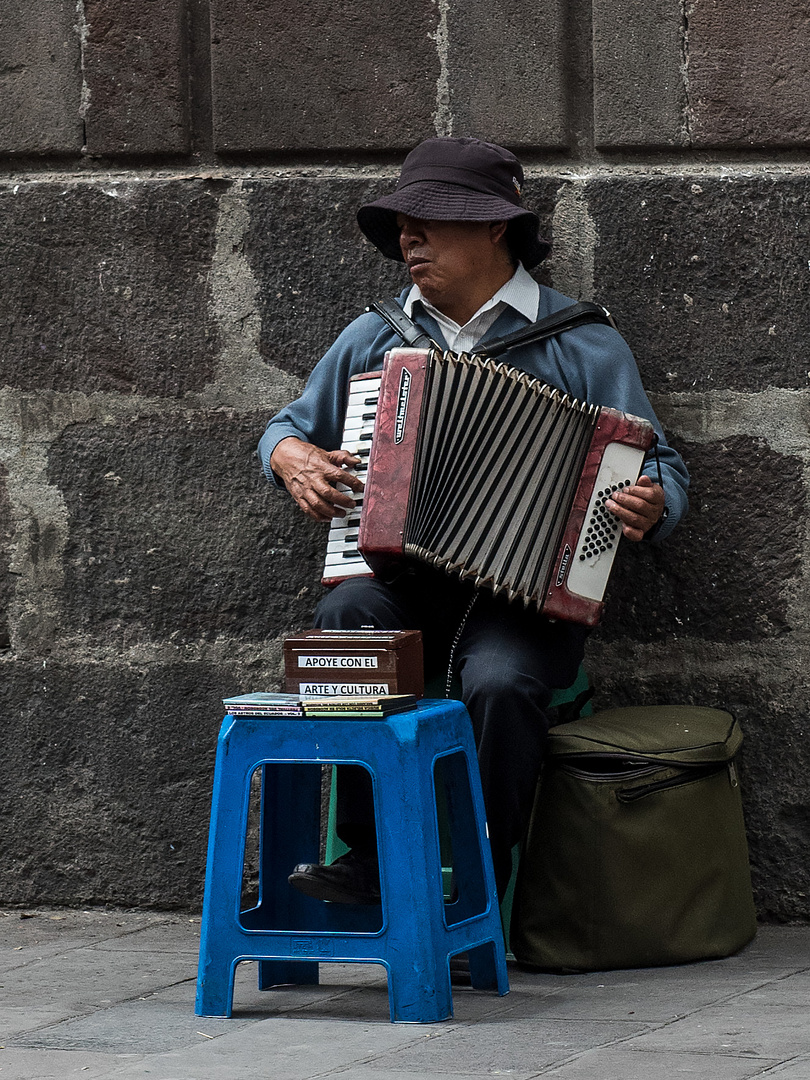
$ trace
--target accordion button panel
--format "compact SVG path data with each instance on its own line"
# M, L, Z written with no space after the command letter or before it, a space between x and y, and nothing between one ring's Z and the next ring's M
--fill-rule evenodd
M381 374L374 377L361 377L350 381L347 409L341 448L361 459L361 465L350 471L365 482L374 427L381 380ZM343 517L332 518L327 543L327 550L322 579L325 584L335 584L346 578L361 576L372 576L372 571L358 551L358 533L363 497L355 495L355 508ZM337 489L353 495L348 486L339 484Z
M621 535L621 527L618 519L605 508L604 504L611 494L636 482L646 454L643 450L620 443L609 443L605 448L571 566L565 584L568 591L592 600L602 600Z

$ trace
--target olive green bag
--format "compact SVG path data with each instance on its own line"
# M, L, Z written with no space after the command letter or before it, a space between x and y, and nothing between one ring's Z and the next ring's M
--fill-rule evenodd
M756 926L739 784L734 760L743 738L738 723L728 712L706 708L665 706L612 709L553 728L517 880L509 939L516 960L541 969L599 970L669 964L731 955L754 937Z

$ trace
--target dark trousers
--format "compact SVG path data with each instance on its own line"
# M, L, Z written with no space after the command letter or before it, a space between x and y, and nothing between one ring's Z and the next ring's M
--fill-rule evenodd
M527 827L549 725L547 712L552 690L573 684L583 657L587 630L574 624L550 621L482 591L474 593L471 587L440 572L420 567L406 572L389 584L374 578L349 579L334 588L317 607L315 625L323 629L415 629L423 631L426 677L447 671L450 660L461 685L461 696L473 723L498 892L503 897L511 876L511 851ZM374 840L370 775L361 767L345 766L338 771L338 835L352 847Z

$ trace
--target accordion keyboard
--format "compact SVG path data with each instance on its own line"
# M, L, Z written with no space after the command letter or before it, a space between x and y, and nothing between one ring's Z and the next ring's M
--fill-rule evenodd
M361 465L350 471L365 482L372 441L381 381L381 372L352 378L349 385L348 404L341 448L361 459ZM363 498L363 493L355 496L355 508L342 517L333 518L330 526L323 575L324 584L333 584L349 577L372 576L372 571L358 551L358 534ZM352 494L347 485L338 485L339 490Z

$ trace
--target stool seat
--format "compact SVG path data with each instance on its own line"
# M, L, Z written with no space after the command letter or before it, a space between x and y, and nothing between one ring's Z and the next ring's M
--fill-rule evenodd
M452 1016L449 956L469 953L472 987L508 993L504 943L471 724L465 707L458 701L421 701L414 710L379 719L225 716L218 739L201 935L196 1008L197 1015L231 1016L235 965L244 960L259 960L259 988L285 983L317 983L319 962L366 962L383 964L387 971L392 1022L436 1022ZM380 866L381 904L367 906L326 903L302 895L286 881L295 863L319 861L321 766L328 763L362 765L371 773ZM262 770L259 839L259 897L256 906L243 910L241 899L251 782L255 770ZM455 892L452 902L444 902L437 809L437 784L446 807L453 857Z

